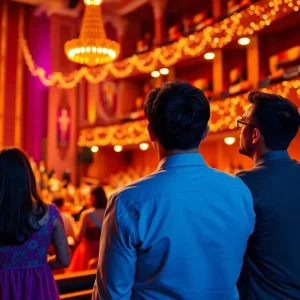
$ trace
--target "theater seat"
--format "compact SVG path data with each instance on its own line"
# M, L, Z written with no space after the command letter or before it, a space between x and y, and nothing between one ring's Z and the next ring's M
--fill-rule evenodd
M90 260L89 259L88 268L89 270L94 269L96 269L98 264L98 258L94 258Z
M76 272L71 274L69 273L59 275L55 275L54 277L56 281L58 287L59 293L61 297L71 293L82 293L87 292L93 288L94 283L96 275L96 269L92 270L90 270L82 272Z
M90 300L92 296L92 289L90 290L82 291L78 292L65 294L60 296L60 298L61 300L65 299L64 300L68 299L73 300Z

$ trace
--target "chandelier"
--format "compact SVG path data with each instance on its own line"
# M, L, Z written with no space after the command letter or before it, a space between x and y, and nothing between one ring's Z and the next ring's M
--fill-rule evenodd
M84 14L82 27L80 33L79 38L68 41L65 44L65 52L69 60L70 60L76 63L88 65L89 67L108 63L114 61L119 56L120 50L120 46L117 42L107 39L102 18L101 5L104 0L84 0L85 5L86 5Z

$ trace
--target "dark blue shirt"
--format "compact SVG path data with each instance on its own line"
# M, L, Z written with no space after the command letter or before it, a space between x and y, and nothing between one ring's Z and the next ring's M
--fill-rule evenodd
M290 158L287 151L273 151L264 155L257 160L254 167L250 170L240 172L238 175L245 183L251 191L254 199L254 205L256 216L255 230L248 242L247 251L244 258L244 263L241 275L238 284L241 300L281 300L300 299L300 180L300 164L296 161Z

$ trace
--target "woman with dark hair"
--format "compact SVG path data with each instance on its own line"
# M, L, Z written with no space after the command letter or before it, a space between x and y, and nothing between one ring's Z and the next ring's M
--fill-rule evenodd
M11 299L16 300L49 299L54 300L59 299L57 287L53 277L51 269L68 267L70 261L67 240L62 220L58 211L54 205L45 205L37 194L36 182L29 161L23 152L16 148L8 148L0 151L0 300L4 300ZM47 251L52 242L56 255L47 259Z
M98 257L99 247L99 242L104 215L107 202L107 198L104 189L101 187L96 187L92 189L90 197L90 204L91 208L84 211L83 212L80 217L78 230L77 237L79 244L75 251L72 259L71 264L67 271L68 272L73 272L86 270L90 268L90 262L94 259Z

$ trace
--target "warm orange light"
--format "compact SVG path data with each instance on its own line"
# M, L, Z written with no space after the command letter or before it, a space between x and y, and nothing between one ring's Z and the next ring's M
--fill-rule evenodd
M235 137L228 137L224 138L224 140L225 144L229 145L233 145L235 143L236 139Z
M139 146L142 151L145 151L149 149L149 144L147 143L141 143Z
M167 68L161 68L160 71L161 74L164 75L168 75L169 73L169 69Z
M244 46L250 44L250 39L246 37L242 37L244 38L240 38L238 41L239 44Z
M208 52L204 54L204 58L207 60L211 60L215 58L215 54L212 52Z
M160 72L158 71L153 71L151 74L152 77L154 78L158 78L160 76Z
M91 150L93 153L97 153L99 151L99 147L97 146L93 146L92 145Z
M92 5L96 5L94 6L98 5L101 5L103 2L103 0L84 0L85 5L89 5L87 6Z
M114 145L114 151L117 152L121 152L123 149L124 148L120 145L116 145L115 147Z
M91 67L102 64L106 64L115 60L118 56L120 52L120 44L107 38L102 17L101 6L103 0L85 0L84 3L86 4L82 26L79 37L75 39L70 40L65 43L65 52L70 61L81 64L85 64Z

